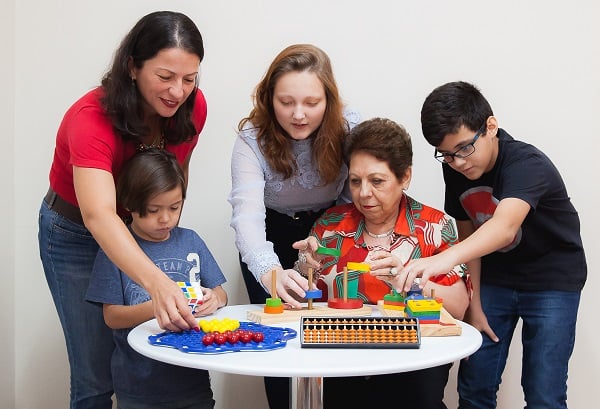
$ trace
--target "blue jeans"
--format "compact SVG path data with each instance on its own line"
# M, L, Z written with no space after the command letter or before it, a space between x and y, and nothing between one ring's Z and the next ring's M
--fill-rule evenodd
M111 329L106 326L103 319L102 306L85 301L85 297L94 261L99 247L89 231L84 226L70 221L49 208L43 200L39 214L39 230L38 235L40 255L48 285L62 326L67 348L71 374L70 409L112 409L112 398L113 390L110 363L114 346Z
M128 399L121 397L117 397L117 409L213 409L215 405L215 401L212 398L212 393L207 394L200 394L196 397L178 401L177 402L155 403L149 403L143 402L133 399ZM242 403L239 407L245 407Z
M522 339L523 349L521 382L527 409L555 408L566 408L568 364L574 345L577 314L581 292L552 291L521 291L486 285L481 285L482 306L490 325L500 340L497 344L484 335L481 349L460 363L458 378L459 408L496 408L497 393L506 361L511 340L518 320L522 319Z

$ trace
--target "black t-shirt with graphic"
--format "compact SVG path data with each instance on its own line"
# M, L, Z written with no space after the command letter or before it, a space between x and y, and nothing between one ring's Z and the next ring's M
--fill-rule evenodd
M580 221L576 210L572 204L561 176L559 172L547 156L534 146L514 139L504 130L498 129L499 153L493 169L477 180L471 181L445 164L443 170L446 186L445 211L458 220L471 220L477 228L492 216L499 202L506 198L518 198L528 203L531 208L513 242L505 248L482 257L481 283L523 290L553 290L578 291L582 289L586 279L587 271L585 256L580 235Z

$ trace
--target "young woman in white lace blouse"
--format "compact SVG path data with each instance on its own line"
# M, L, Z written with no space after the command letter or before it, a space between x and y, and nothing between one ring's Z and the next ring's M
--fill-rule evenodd
M291 246L294 242L305 238L316 219L327 208L335 204L342 194L348 171L343 159L343 141L349 130L359 122L359 114L343 107L332 71L330 60L326 53L312 45L301 44L289 46L279 53L256 88L253 111L239 123L239 134L234 146L231 160L232 190L228 199L233 209L231 225L234 229L243 277L252 303L264 303L269 294L273 270L277 275L277 294L283 301L300 308L300 303L289 294L288 290L303 298L308 287L307 280L292 268L299 252ZM266 378L267 394L271 408L288 406L287 390L284 385L271 388ZM281 391L277 399L273 393L274 389Z

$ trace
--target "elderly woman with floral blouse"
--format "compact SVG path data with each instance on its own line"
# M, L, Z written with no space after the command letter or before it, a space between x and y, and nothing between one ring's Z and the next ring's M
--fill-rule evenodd
M393 289L401 293L411 287L398 272L409 260L439 253L458 241L456 228L452 219L441 211L422 204L407 195L405 191L409 186L411 178L412 152L410 137L403 127L388 119L375 118L357 125L350 133L346 147L346 157L349 163L349 184L353 203L334 207L325 212L315 223L308 238L295 243L294 247L300 250L299 261L295 266L305 275L310 266L316 271L317 287L322 290L324 299L339 298L343 292L341 275L348 262L361 262L369 264L370 272L366 274L354 274L349 279L358 289L357 297L366 303L375 304ZM402 403L403 407L433 409L446 407L443 402L444 390L451 364L405 373L366 377L326 378L324 389L324 407L371 407L375 405L395 405ZM462 318L470 300L470 284L464 265L458 265L448 272L421 284L426 295L435 289L435 295L442 298L445 309L456 318ZM316 253L318 246L340 250L340 256L323 256Z

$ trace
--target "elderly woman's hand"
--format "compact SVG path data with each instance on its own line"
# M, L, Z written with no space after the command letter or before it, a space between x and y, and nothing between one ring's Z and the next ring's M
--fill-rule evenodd
M365 260L370 266L370 274L375 277L383 281L389 282L398 292L409 291L404 289L407 285L409 290L414 280L413 278L410 282L407 274L402 274L402 263L399 258L388 251L380 250L371 253L369 257Z
M297 266L301 271L302 273L306 274L309 268L313 268L315 271L321 269L321 261L323 256L316 253L316 252L319 247L319 243L315 237L310 236L305 239L296 242L291 246L295 249L299 250L298 262Z

